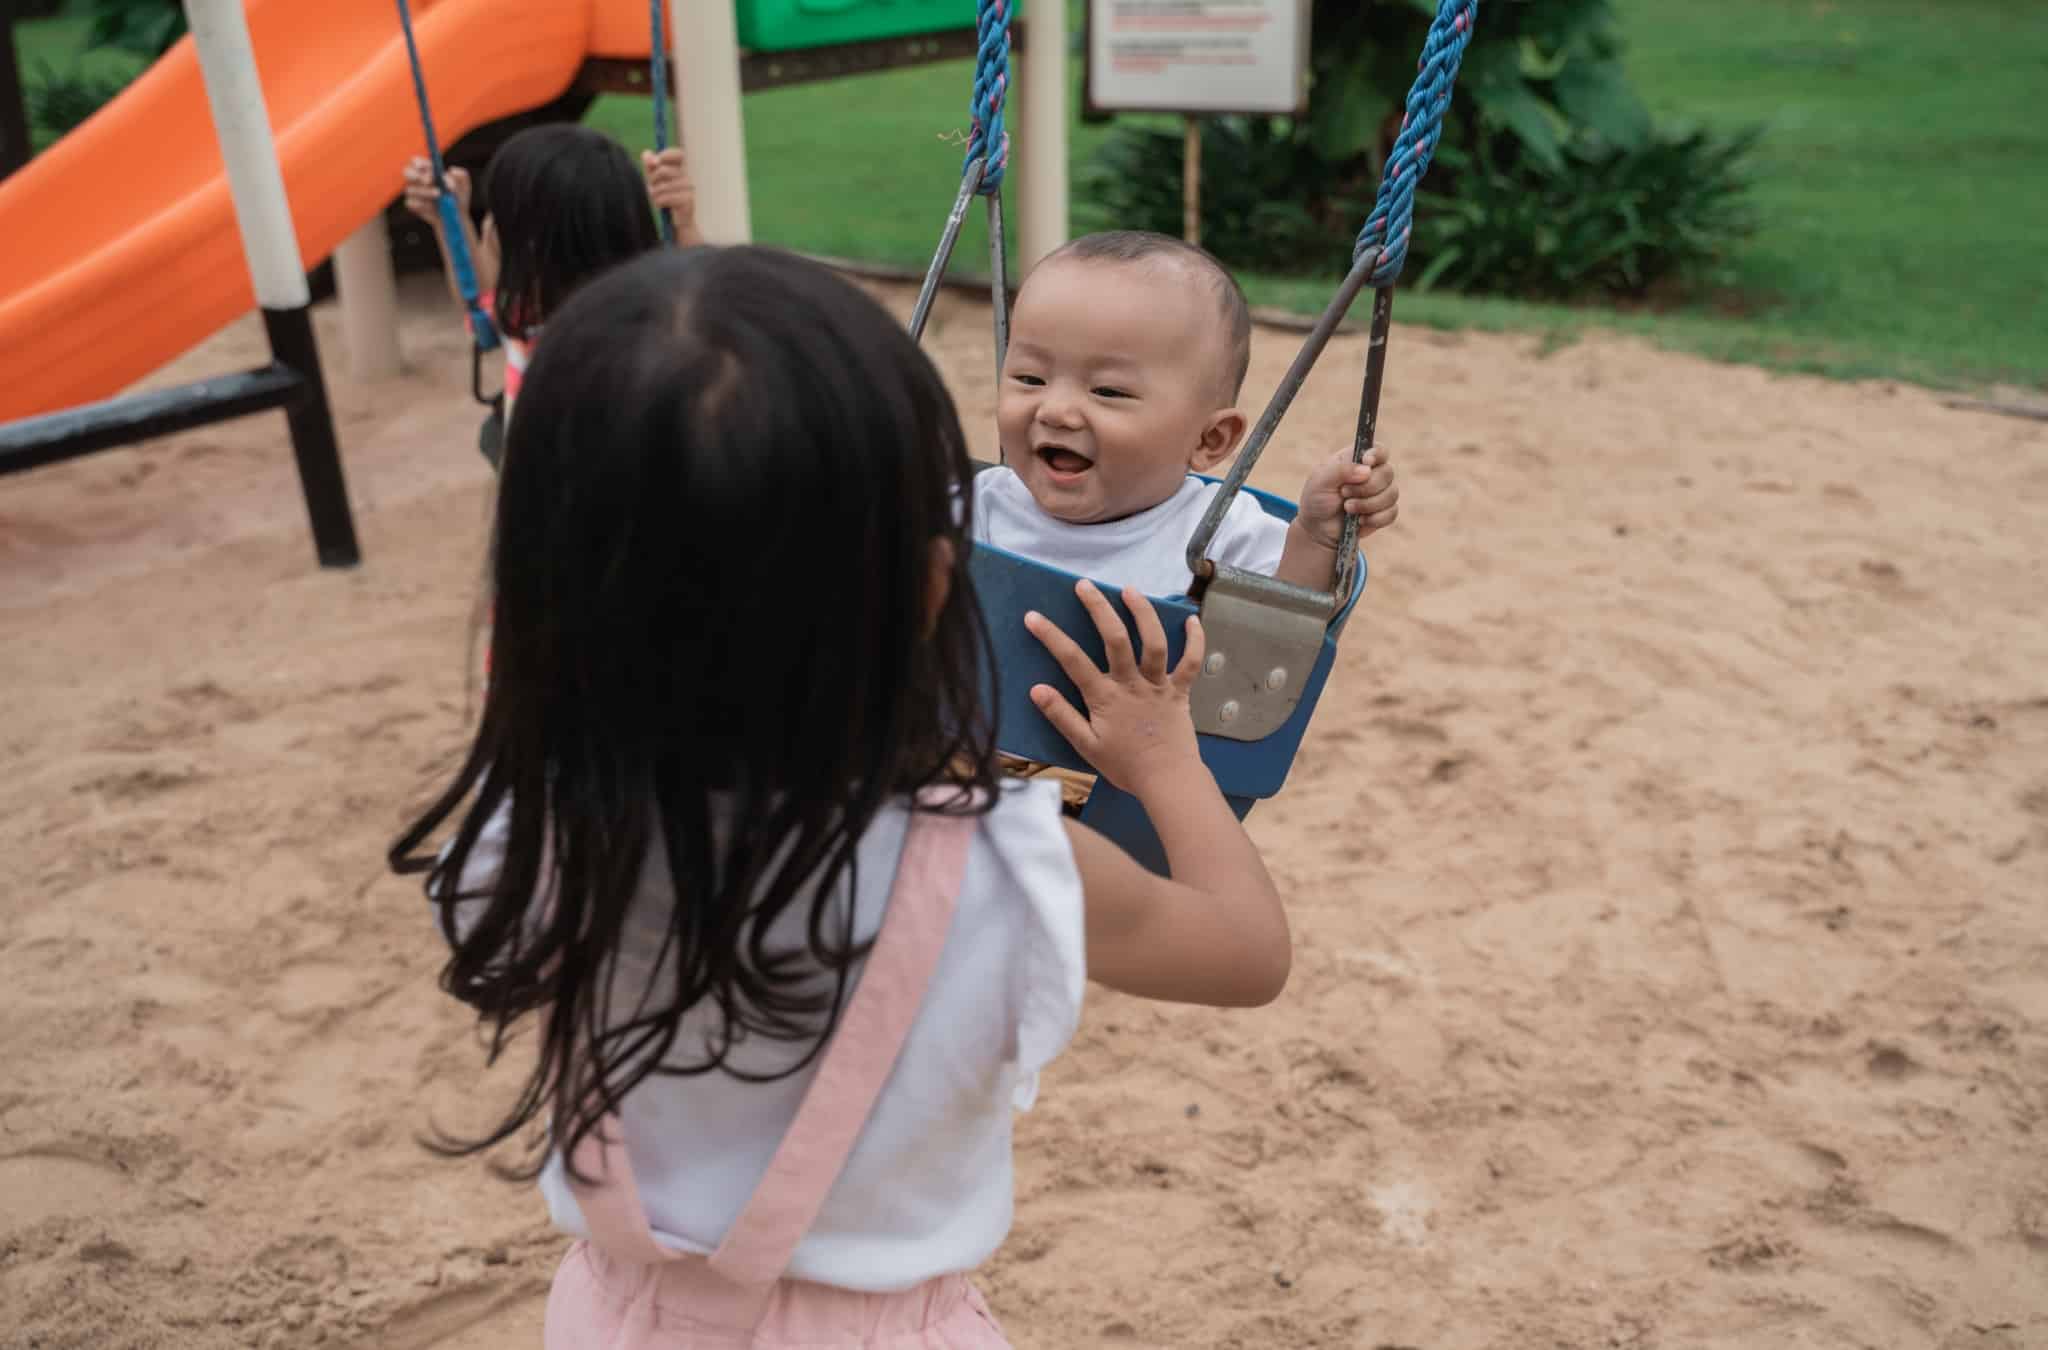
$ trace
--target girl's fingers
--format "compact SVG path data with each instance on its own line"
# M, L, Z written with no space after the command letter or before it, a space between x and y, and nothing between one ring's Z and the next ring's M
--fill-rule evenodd
M1148 597L1139 589L1128 587L1123 592L1123 598L1134 619L1142 649L1139 667L1141 673L1148 682L1158 684L1166 679L1166 641L1162 624Z
M1201 672L1206 652L1206 637L1198 617L1190 615L1186 622L1185 630L1186 638L1183 655L1172 674L1172 682L1184 693L1190 690Z
M1136 670L1136 661L1126 626L1107 599L1093 583L1085 580L1077 584L1077 594L1088 611L1104 641L1110 678L1119 680L1126 679Z
M1036 685L1029 692L1034 704L1058 732L1085 758L1094 740L1092 727L1086 718L1057 691L1047 685Z
M1033 611L1026 614L1024 621L1028 631L1042 643L1068 677L1085 694L1103 674L1082 649L1060 629L1042 614Z

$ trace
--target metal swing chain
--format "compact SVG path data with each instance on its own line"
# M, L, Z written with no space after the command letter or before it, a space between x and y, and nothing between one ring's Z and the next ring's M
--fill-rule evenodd
M1009 330L1007 261L1003 223L1001 187L1009 155L1009 137L1004 123L1010 50L1009 27L1009 0L979 0L977 15L977 57L970 108L970 129L963 167L962 181L914 307L909 327L913 340L921 340L940 284L955 247L970 200L977 194L986 198L991 265L991 298L994 314L996 365L999 372L1006 354Z
M1374 207L1356 240L1351 270L1302 347L1190 539L1186 560L1201 586L1225 570L1208 557L1208 549L1223 518L1316 361L1361 288L1370 283L1375 289L1366 368L1352 457L1359 464L1374 444L1394 286L1404 264L1411 235L1416 190L1439 142L1455 79L1476 20L1477 0L1441 0L1418 64L1418 75L1409 92L1402 126L1383 173ZM1358 517L1345 514L1331 590L1326 598L1329 613L1339 612L1350 595L1357 561Z
M480 355L499 346L499 331L480 303L478 282L468 247L462 209L447 185L447 171L440 143L435 131L423 69L407 0L397 0L397 8L408 56L430 164L438 192L437 204L451 269L455 274L458 292L468 312L474 347L472 386L480 385ZM484 402L479 388L472 389Z
M653 127L653 148L657 154L669 147L668 105L669 86L665 13L666 0L650 0L651 69L650 74ZM658 212L661 238L665 245L674 245L676 236L672 212L665 207Z

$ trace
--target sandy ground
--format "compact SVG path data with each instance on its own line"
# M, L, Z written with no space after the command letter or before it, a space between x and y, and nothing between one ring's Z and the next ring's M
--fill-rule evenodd
M1948 410L1925 391L1775 377L1600 339L1544 356L1530 340L1397 331L1382 425L1405 476L1402 524L1371 550L1374 580L1287 793L1252 818L1299 922L1296 977L1277 1007L1233 1016L1093 996L1081 1037L1020 1129L1019 1222L983 1284L1019 1345L1170 1347L2048 1347L2048 508L2048 426ZM0 1344L10 1347L348 1346L461 1350L536 1344L544 1289L560 1247L532 1193L417 1146L427 1122L476 1119L479 1057L465 1015L433 988L439 955L416 889L382 872L385 843L458 747L472 699L467 663L488 504L460 338L430 284L408 290L409 378L376 389L351 386L332 314L322 318L367 562L349 573L315 568L279 417L237 423L0 481ZM1291 493L1312 456L1347 436L1360 342L1336 345L1257 481ZM933 342L984 448L991 416L985 309L946 298ZM254 360L261 337L242 324L181 362L170 379ZM1259 336L1251 391L1270 389L1296 339Z

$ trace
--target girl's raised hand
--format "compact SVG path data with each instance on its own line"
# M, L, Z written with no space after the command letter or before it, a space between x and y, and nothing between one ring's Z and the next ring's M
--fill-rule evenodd
M669 147L659 152L642 151L642 167L647 180L649 198L655 209L668 211L676 227L678 242L686 245L697 242L694 208L695 200L694 184L688 171L685 155L681 147Z
M422 155L409 160L403 173L403 201L408 210L437 229L440 225L438 202L442 188L434 183L431 162ZM471 180L467 171L460 168L448 168L446 176L448 188L454 193L459 210L466 217L470 208Z
M1204 774L1188 704L1189 692L1201 670L1206 643L1198 619L1189 617L1184 655L1172 670L1167 670L1165 631L1144 593L1129 587L1122 594L1138 631L1143 655L1134 654L1129 631L1095 584L1084 580L1075 588L1104 641L1109 669L1098 669L1084 651L1055 625L1035 610L1024 617L1027 629L1042 643L1082 693L1087 711L1077 710L1049 685L1036 685L1029 693L1035 705L1089 763L1118 787L1142 798L1153 785L1192 771Z
M1157 876L1089 826L1070 820L1066 826L1085 896L1086 954L1091 980L1145 998L1231 1006L1258 1005L1276 998L1286 983L1293 952L1284 910L1265 866L1199 755L1187 697L1204 661L1205 641L1198 621L1190 617L1183 659L1169 672L1164 631L1148 599L1133 588L1122 593L1141 640L1143 656L1134 655L1129 633L1109 601L1085 580L1076 589L1104 640L1108 669L1099 669L1067 635L1035 611L1024 621L1083 693L1085 715L1044 684L1030 691L1035 705L1109 781L1138 798L1163 847L1170 875Z

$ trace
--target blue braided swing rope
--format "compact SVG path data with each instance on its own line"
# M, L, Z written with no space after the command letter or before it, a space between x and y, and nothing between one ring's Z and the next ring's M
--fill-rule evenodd
M963 168L963 179L978 160L984 167L976 193L989 197L1000 189L1009 154L1009 140L1004 121L1010 49L1009 26L1009 0L977 0L977 54L970 113L970 130Z
M1411 235L1416 191L1439 143L1457 72L1476 23L1477 0L1441 0L1418 64L1418 75L1407 97L1402 126L1384 169L1373 209L1356 240L1354 261L1374 246L1382 250L1370 281L1375 288L1393 285L1404 265Z
M1357 463L1374 443L1394 284L1405 261L1411 234L1416 189L1439 141L1455 78L1476 21L1477 0L1440 0L1408 98L1403 123L1384 171L1372 212L1357 238L1350 272L1312 331L1225 476L1190 539L1185 557L1198 579L1212 575L1217 567L1206 555L1220 522L1360 289L1368 283L1376 288L1366 370L1352 457ZM1337 611L1350 593L1356 561L1357 517L1346 515L1329 600Z
M435 183L440 189L437 205L450 264L460 296L468 312L475 347L479 351L495 350L499 342L498 331L479 303L479 288L461 217L461 207L446 186L446 167L432 120L429 100L407 0L397 0L397 9L407 49L420 116Z
M668 80L665 27L665 0L650 0L651 64L651 86L653 122L653 147L657 154L668 147ZM675 228L671 213L664 208L659 214L660 233L664 244L674 244Z

